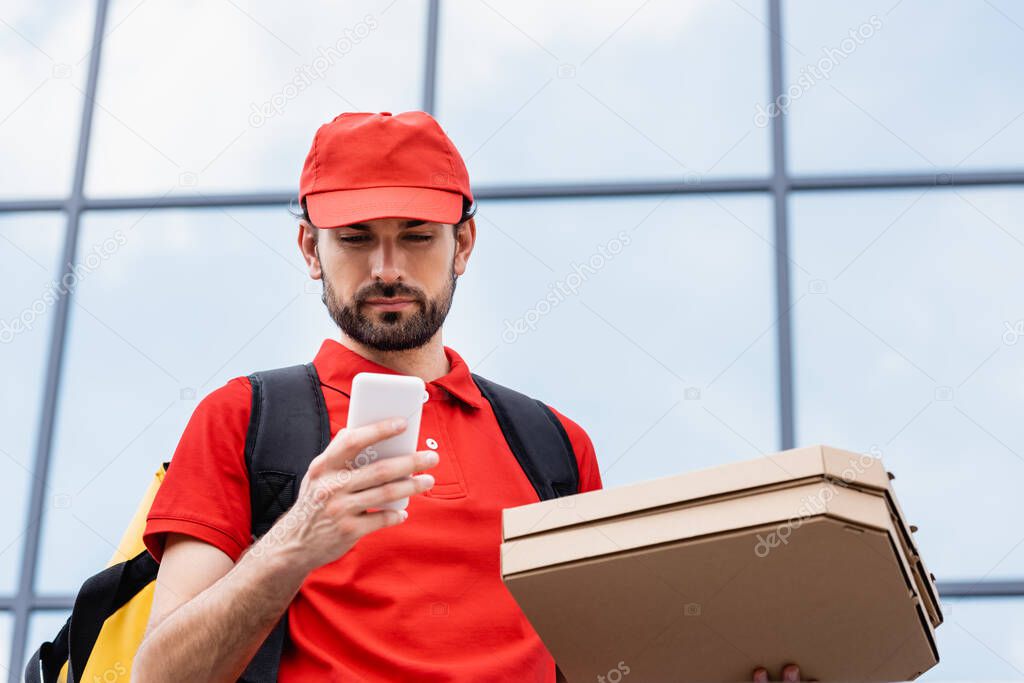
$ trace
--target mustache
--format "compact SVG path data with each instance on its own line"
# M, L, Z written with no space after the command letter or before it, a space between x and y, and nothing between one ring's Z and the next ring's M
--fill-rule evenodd
M422 302L424 297L421 292L405 285L401 283L383 284L378 283L370 286L360 292L356 296L357 302L361 303L370 298L394 298L399 297L412 299L418 302Z

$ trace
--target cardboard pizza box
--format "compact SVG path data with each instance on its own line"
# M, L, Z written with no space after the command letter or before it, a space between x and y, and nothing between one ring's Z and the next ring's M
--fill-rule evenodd
M706 470L507 509L503 513L502 577L569 682L629 677L639 681L748 681L755 666L777 670L790 661L799 663L806 679L874 681L911 680L938 662L934 631L938 607L920 574L919 557L889 484L889 477L877 460L820 445Z
M770 454L754 460L733 463L607 490L506 509L503 515L503 540L587 521L629 513L637 508L636 500L645 500L644 509L651 510L663 505L706 502L719 498L746 495L775 488L795 485L813 478L821 478L886 497L907 559L914 569L914 577L924 598L933 627L942 624L942 616L935 579L925 566L912 535L914 527L907 523L890 483L894 476L885 470L881 460L869 454L858 453L822 445L816 445Z

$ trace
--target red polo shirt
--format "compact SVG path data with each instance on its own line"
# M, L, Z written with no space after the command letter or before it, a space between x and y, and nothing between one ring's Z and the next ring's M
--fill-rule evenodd
M554 683L554 661L500 579L501 509L538 501L537 494L508 447L488 402L477 388L463 359L446 345L450 372L426 384L430 399L424 404L418 449L436 449L441 462L429 471L437 479L433 489L410 498L407 522L363 536L344 556L309 573L289 609L290 646L283 652L279 681L488 681L511 680ZM247 377L236 377L201 400L190 419L148 515L144 541L149 552L159 561L168 531L187 534L216 546L236 561L250 542L250 504L244 447L252 394ZM325 396L332 435L345 425L351 381L356 372L395 372L366 359L334 340L326 339L314 360ZM569 435L579 467L581 492L602 488L592 441L578 424L554 410Z

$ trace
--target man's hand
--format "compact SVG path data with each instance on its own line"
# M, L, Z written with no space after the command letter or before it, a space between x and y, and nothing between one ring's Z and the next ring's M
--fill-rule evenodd
M784 666L781 672L781 678L779 680L789 683L799 683L801 679L799 667L795 664L791 663ZM768 671L763 667L759 667L753 671L753 679L754 683L770 683Z
M399 425L388 419L354 429L342 428L323 452L313 459L301 483L295 504L250 550L258 552L277 546L303 571L308 572L345 554L363 535L404 522L406 512L386 509L368 513L366 508L378 508L384 504L414 495L433 487L434 479L430 474L410 475L437 465L439 455L433 451L419 451L406 455L384 458L376 457L373 445L404 430L404 421Z

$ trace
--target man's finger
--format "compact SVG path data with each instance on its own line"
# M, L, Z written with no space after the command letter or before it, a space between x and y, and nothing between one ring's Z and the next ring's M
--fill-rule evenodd
M374 444L380 441L400 433L405 429L407 424L403 418L397 417L382 420L352 429L346 428L340 429L323 452L316 458L324 460L323 464L329 469L340 469L348 467L359 467L361 464L359 456ZM372 459L373 453L369 452L364 456Z
M380 510L373 512L365 512L357 516L356 529L355 535L359 537L365 536L375 531L388 526L393 526L405 521L408 515L405 511L389 510Z
M439 459L435 451L425 450L406 455L382 459L370 465L351 471L345 488L348 492L353 493L376 487L397 480L403 479L416 472L420 472L436 465Z
M368 488L353 495L349 500L352 508L361 512L371 508L379 508L386 504L413 496L432 487L435 479L429 474L420 474L384 483L380 485Z

